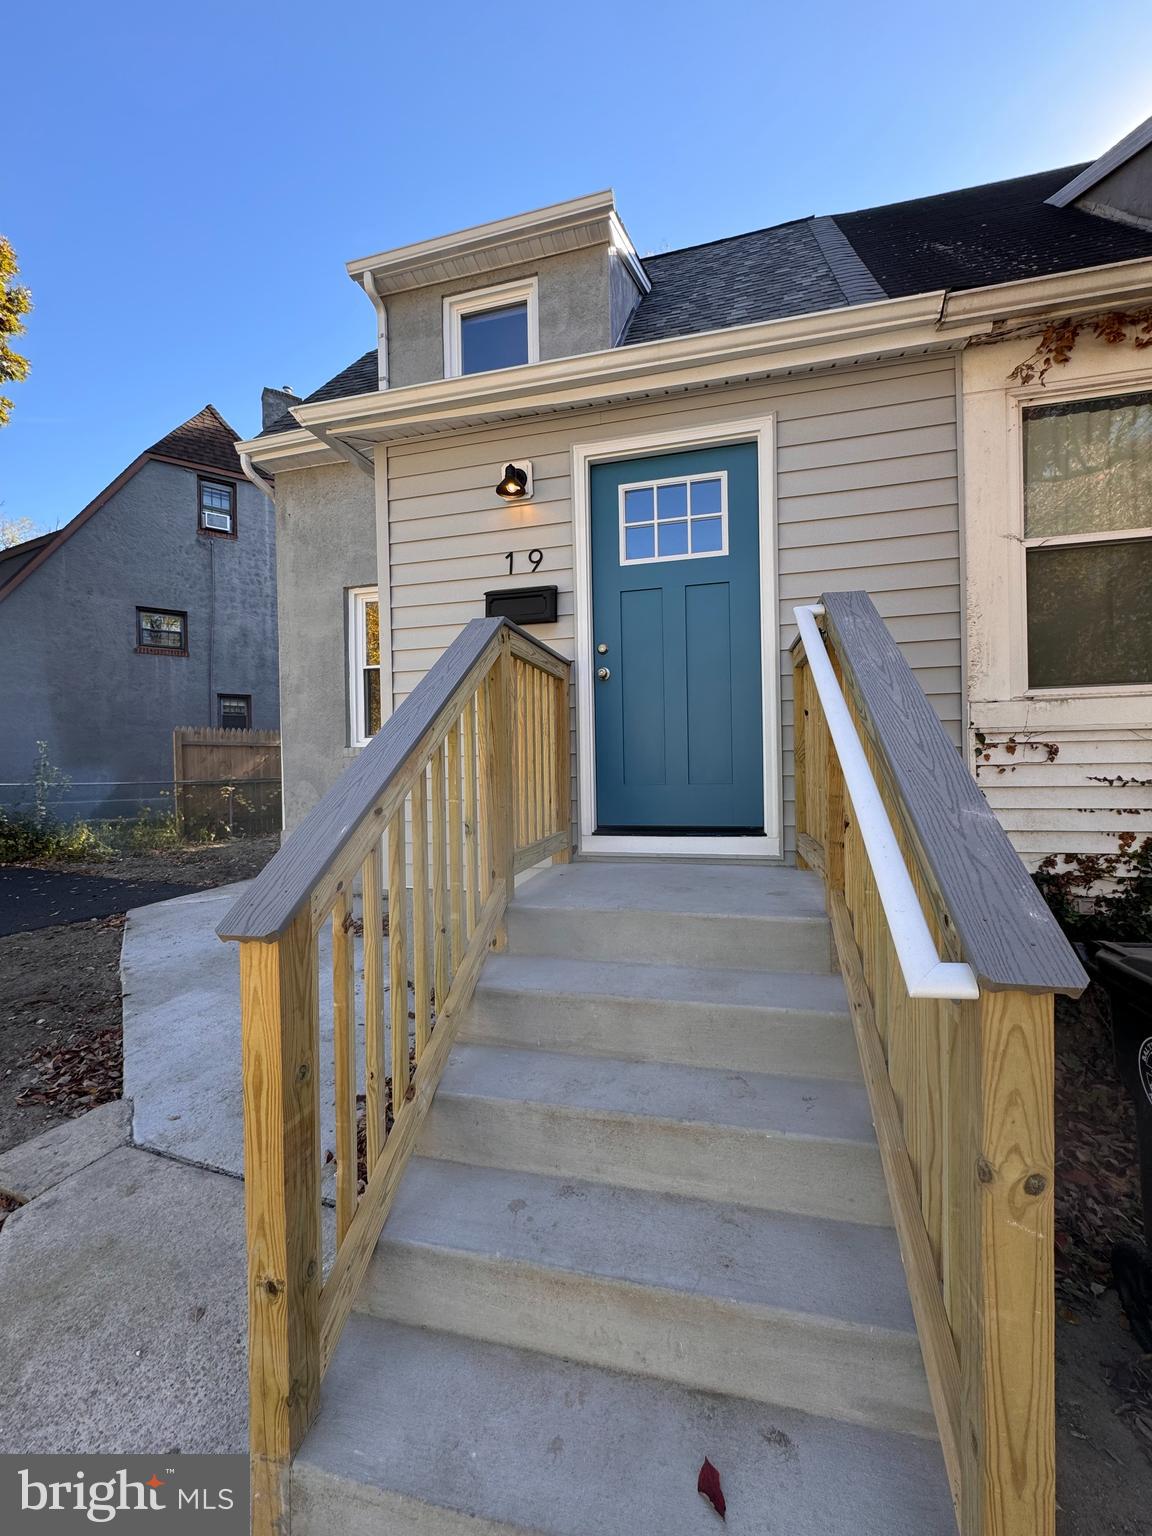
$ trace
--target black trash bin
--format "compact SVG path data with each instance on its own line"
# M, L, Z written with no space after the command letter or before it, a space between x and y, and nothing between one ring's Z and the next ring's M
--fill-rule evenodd
M1115 1058L1118 1074L1131 1099L1135 1113L1141 1193L1146 1244L1152 1241L1152 944L1103 942L1090 946L1087 958L1089 970L1109 995ZM1152 1261L1148 1249L1122 1242L1113 1248L1112 1263L1117 1290L1140 1348L1152 1353Z

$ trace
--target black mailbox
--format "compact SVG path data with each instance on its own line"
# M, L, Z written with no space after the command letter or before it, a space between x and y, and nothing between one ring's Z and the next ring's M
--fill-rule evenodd
M485 613L487 617L499 616L506 617L521 625L552 623L557 621L558 601L558 588L554 585L541 586L485 592Z

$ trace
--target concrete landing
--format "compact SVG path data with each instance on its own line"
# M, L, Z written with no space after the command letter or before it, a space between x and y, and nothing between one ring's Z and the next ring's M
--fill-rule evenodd
M245 1233L242 1184L236 1179L185 1166L130 1147L120 1147L65 1178L8 1218L0 1235L0 1295L3 1299L3 1370L0 1374L0 1453L58 1453L243 1452L247 1433Z
M243 1101L241 1067L238 945L218 939L215 926L248 883L241 882L131 911L126 924L122 954L125 1096L133 1101L133 1139L136 1144L211 1169L243 1175ZM330 935L326 929L319 940L319 1074L324 1195L332 1194L335 1170L323 1155L334 1148L334 1060L332 1028ZM359 945L357 940L357 1011L362 1016Z

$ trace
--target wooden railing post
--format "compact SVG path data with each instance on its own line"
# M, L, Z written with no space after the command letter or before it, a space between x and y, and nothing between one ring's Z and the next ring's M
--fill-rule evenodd
M557 715L554 734L556 786L555 796L557 828L565 834L567 844L553 855L553 864L569 863L572 855L571 757L570 742L570 681L567 672L556 681L553 693Z
M798 642L793 650L794 789L795 823L797 837L810 833L807 810L807 787L806 783L808 742L806 701L807 683L807 667L802 647ZM797 851L797 868L806 869L808 865L802 854Z
M489 801L492 826L491 844L494 881L504 881L505 901L510 903L514 890L514 866L516 841L514 764L516 760L516 744L513 737L516 727L514 668L510 632L505 628L501 633L499 656L492 673L491 707L493 748L493 770ZM495 933L493 948L502 951L507 945L506 920L502 917Z
M961 1020L969 1029L965 1076L972 1095L971 1161L960 1199L964 1267L961 1362L963 1403L961 1529L965 1536L1042 1536L1055 1530L1053 1124L1054 1078L1053 995L1004 991L983 993L978 1003L965 1007Z
M255 1536L284 1536L288 1532L290 1463L317 1411L321 1373L318 1311L321 1276L320 1184L317 1072L318 1027L316 949L307 908L274 941L244 940L240 952L244 1104L245 1198L249 1270L249 1403L252 1476L252 1531Z

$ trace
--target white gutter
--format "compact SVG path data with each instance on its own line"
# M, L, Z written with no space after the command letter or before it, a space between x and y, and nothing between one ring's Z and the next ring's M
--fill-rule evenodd
M910 998L977 999L980 991L973 970L965 963L944 962L936 949L889 818L815 620L824 612L822 605L800 606L793 609L811 674L838 757L846 790L855 814Z
M373 273L366 269L360 274L362 287L375 307L377 318L378 387L381 392L389 389L389 344L387 308L377 288Z
M254 466L251 453L240 449L239 456L242 471L245 477L275 505L275 498L274 489L257 471Z

